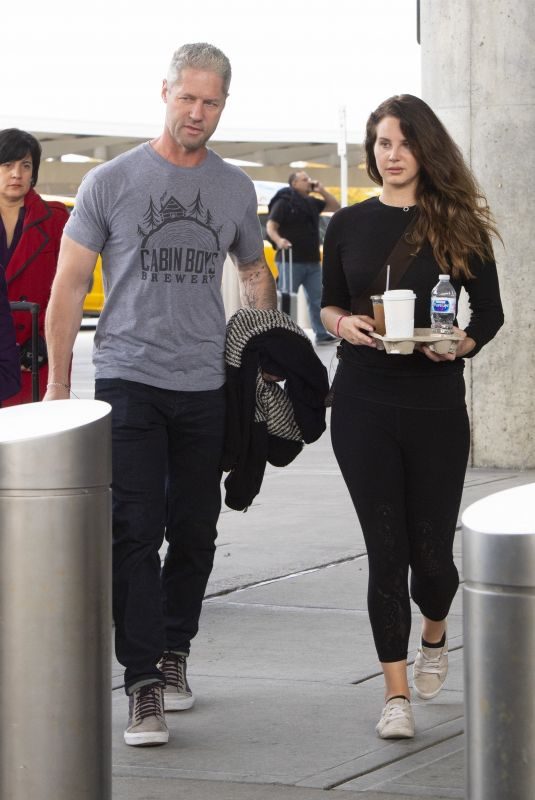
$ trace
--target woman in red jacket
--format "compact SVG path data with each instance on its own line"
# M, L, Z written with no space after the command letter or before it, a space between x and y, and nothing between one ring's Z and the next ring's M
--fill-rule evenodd
M46 202L32 189L37 181L41 155L41 145L30 133L16 129L6 129L0 132L0 264L5 273L10 301L26 301L39 303L39 379L40 399L45 393L48 374L44 336L44 320L52 282L55 274L62 231L69 215L64 205L58 202ZM21 391L5 402L6 406L32 401L31 371L31 316L25 312L13 312L17 341L21 355Z

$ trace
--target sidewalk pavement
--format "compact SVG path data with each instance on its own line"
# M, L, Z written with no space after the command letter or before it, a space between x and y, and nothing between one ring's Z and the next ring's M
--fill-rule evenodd
M306 446L302 454L286 469L268 468L260 495L246 513L222 509L215 565L189 663L189 679L198 700L191 710L167 715L171 738L167 747L129 748L122 741L127 712L120 665L113 661L113 800L167 800L187 795L188 800L339 800L408 800L464 797L462 587L457 594L449 619L450 670L445 688L437 698L428 702L412 697L417 730L414 740L381 741L374 731L383 703L383 687L366 610L367 560L362 534L336 463L328 432L315 444ZM495 492L535 481L535 471L468 469L460 513L473 502ZM420 629L415 608L409 660L414 658ZM460 522L455 543L455 559L462 577ZM320 353L326 364L333 353Z

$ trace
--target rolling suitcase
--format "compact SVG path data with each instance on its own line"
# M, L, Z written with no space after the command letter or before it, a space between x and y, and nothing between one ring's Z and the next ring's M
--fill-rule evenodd
M286 313L297 323L298 317L298 296L293 286L293 266L292 247L280 250L282 260L280 265L279 278L277 290L278 309ZM288 252L288 266L286 263L286 252Z
M32 323L31 348L31 363L32 385L32 402L39 402L39 343L38 326L39 304L25 301L17 301L15 302L10 302L11 311L27 312L31 313Z

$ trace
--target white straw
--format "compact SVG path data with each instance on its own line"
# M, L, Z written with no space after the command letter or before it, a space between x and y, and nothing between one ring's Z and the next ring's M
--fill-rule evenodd
M390 268L390 265L387 265L386 287L386 291L390 290L389 289Z

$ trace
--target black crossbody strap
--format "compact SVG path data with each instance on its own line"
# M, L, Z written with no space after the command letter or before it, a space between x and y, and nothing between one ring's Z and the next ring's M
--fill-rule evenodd
M409 223L386 260L383 266L367 289L358 297L353 299L351 303L351 313L356 314L373 316L373 310L370 297L375 294L381 294L385 291L388 266L390 266L389 289L396 289L411 263L417 254L415 245L408 242L407 237L412 230L418 218L417 212Z

